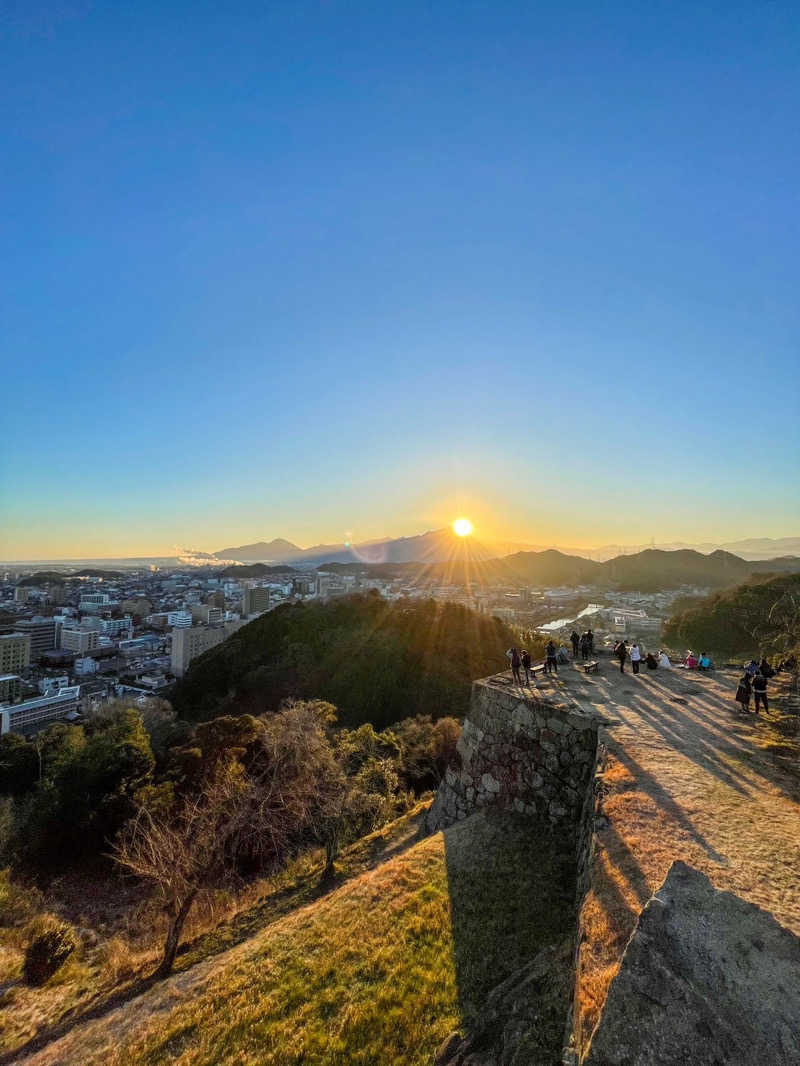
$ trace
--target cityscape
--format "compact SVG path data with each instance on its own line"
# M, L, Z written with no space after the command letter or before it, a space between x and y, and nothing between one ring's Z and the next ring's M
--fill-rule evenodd
M285 605L327 601L340 596L371 593L390 601L430 598L441 603L456 603L499 618L524 634L548 635L567 642L573 627L592 628L598 643L610 645L623 634L655 646L670 605L680 598L704 596L710 589L692 584L655 592L613 590L591 584L557 587L492 584L438 584L426 574L389 577L371 576L369 565L345 574L339 569L262 566L271 571L267 577L237 577L237 570L248 573L247 563L218 570L212 567L160 568L154 565L122 571L83 570L42 571L20 566L0 573L0 729L25 733L57 720L75 721L109 701L123 697L143 701L168 691L172 682L184 676L191 662L257 617Z

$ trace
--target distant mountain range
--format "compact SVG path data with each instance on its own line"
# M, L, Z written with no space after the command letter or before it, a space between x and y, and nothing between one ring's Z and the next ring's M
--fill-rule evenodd
M283 538L224 548L212 554L195 553L197 558L210 561L261 562L274 565L284 563L314 566L332 562L391 563L415 562L420 563L446 562L463 551L463 545L468 544L471 557L477 560L508 557L523 552L557 551L564 555L602 563L621 556L635 555L647 550L675 551L690 550L707 555L720 550L733 554L744 560L763 560L796 555L800 556L800 536L776 539L758 538L719 544L699 544L671 543L635 546L607 545L594 549L558 548L551 546L502 542L480 542L471 537L466 540L459 539L448 527L416 536L369 541L354 545L340 544L322 544L304 549Z

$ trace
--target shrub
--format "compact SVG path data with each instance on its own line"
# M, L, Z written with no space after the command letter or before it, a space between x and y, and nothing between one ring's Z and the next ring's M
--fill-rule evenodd
M29 941L25 954L23 969L23 975L26 982L31 985L42 985L56 973L77 947L77 939L71 925L51 915L43 915L32 921L29 927Z

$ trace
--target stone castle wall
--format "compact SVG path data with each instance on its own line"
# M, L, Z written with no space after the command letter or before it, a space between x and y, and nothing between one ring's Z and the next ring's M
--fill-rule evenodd
M598 719L584 713L574 705L547 700L515 684L504 674L473 682L470 707L458 745L459 765L449 768L426 818L426 829L434 832L468 816L478 808L490 806L533 814L555 826L579 826L594 766L597 748Z

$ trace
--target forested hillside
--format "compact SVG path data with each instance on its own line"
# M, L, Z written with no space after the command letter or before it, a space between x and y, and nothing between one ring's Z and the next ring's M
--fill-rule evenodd
M751 655L761 651L767 654L781 654L797 649L800 644L800 574L788 574L770 579L752 579L732 589L712 595L697 605L677 614L668 621L663 634L665 642L673 647L706 648L716 653Z
M321 603L280 607L254 620L220 645L198 658L169 697L180 716L197 721L224 714L255 713L276 709L287 696L328 698L339 708L339 721L347 727L369 722L380 728L415 714L461 717L466 712L472 680L508 667L504 652L517 638L512 630L502 622L454 604L438 604L431 600L386 602L374 594Z

